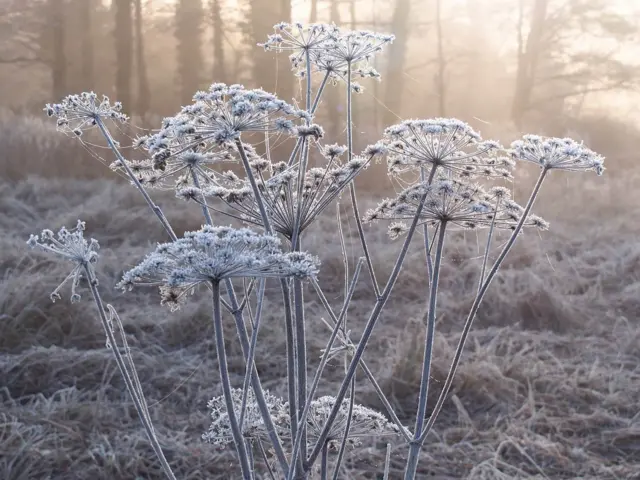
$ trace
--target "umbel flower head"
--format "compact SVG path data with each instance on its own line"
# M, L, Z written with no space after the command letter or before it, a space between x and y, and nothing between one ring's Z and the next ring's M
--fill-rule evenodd
M198 284L216 282L230 278L250 277L261 278L278 278L289 277L304 278L316 276L318 269L318 260L307 253L298 252L284 253L279 249L279 239L275 236L259 234L247 228L237 229L222 227L203 226L200 230L185 233L184 237L173 242L161 244L137 266L125 273L118 287L129 290L135 285L156 285L167 289L179 296L192 291Z
M258 187L262 195L263 202L269 214L274 230L291 240L293 235L298 215L300 215L300 231L304 231L341 193L349 184L369 163L369 159L362 157L355 157L349 162L341 164L337 158L346 150L336 145L326 147L324 153L328 161L327 166L308 169L303 176L302 185L298 185L299 179L299 163L289 167L284 162L273 165L268 162L255 161L252 165L259 173ZM202 197L215 198L225 203L237 218L256 226L262 226L262 218L257 207L252 189L248 181L238 179L233 186L214 186L200 190L186 188L178 191L178 196L183 199L199 201Z
M297 71L302 69L306 62L306 58L307 54L316 59L322 52L331 36L336 34L340 31L335 25L321 24L314 24L304 25L300 23L290 24L292 23L281 22L274 26L275 33L268 36L267 41L258 45L263 47L267 51L272 50L278 52L290 52L290 58L293 69Z
M241 85L229 85L218 83L212 85L208 91L197 92L193 97L194 103L183 108L176 117L165 119L162 129L150 139L149 148L152 154L169 151L164 155L172 155L197 143L208 142L220 145L238 140L243 132L278 132L296 135L295 120L311 120L309 114L286 103L275 96L260 89L248 90Z
M387 420L385 416L374 410L358 404L354 404L351 414L351 421L347 441L352 446L357 446L361 444L363 438L396 435L400 433L398 426ZM336 398L332 396L324 396L316 399L311 402L306 423L310 440L317 441L336 402ZM349 399L344 399L328 435L327 439L329 447L333 449L339 446L344 436L349 414ZM285 409L289 407L285 403Z
M522 139L512 143L509 153L514 160L520 160L534 163L547 170L556 169L572 171L595 171L598 175L602 175L604 171L604 157L592 151L580 143L568 138L552 138L533 135L525 135Z
M57 118L57 125L60 130L64 132L70 132L77 136L81 136L84 131L96 126L99 119L106 120L108 119L123 122L127 121L127 116L121 112L122 106L119 102L111 103L108 97L103 95L101 99L93 92L82 92L84 93L70 95L62 99L61 103L55 104L46 104L44 109L48 116Z
M457 119L443 118L421 120L408 120L387 128L383 139L378 145L379 152L387 154L388 169L391 174L398 175L421 168L429 169L433 167L454 172L460 176L476 176L497 177L511 179L511 174L509 170L515 163L507 157L496 156L501 147L496 141L483 141L480 135L466 123Z
M71 281L71 301L74 303L80 300L80 296L76 291L82 277L82 273L85 268L97 262L99 255L98 256L99 244L95 239L86 240L83 235L85 227L85 223L79 220L76 227L73 231L63 227L55 234L50 230L43 230L40 235L31 235L27 243L31 248L35 248L61 256L74 264L72 271L50 295L52 301L62 298L59 293L66 282Z
M429 185L425 182L418 183L404 190L394 199L383 200L375 209L369 210L364 217L365 223L380 220L412 220L416 216L419 204L424 196L424 206L419 217L419 224L438 225L445 222L448 227L454 226L464 229L487 227L514 229L521 217L524 209L509 198L508 190L502 187L497 187L487 192L477 185L467 183L458 179L441 177ZM548 224L536 216L532 215L527 218L524 225L546 229ZM391 236L396 237L404 232L405 226L401 223L393 223L389 230Z
M207 405L213 420L207 432L202 435L203 440L216 446L221 447L232 445L234 441L224 396L211 398ZM243 418L242 433L245 438L254 441L260 440L266 443L270 442L268 432L257 404L254 393L251 389L247 394L246 410ZM285 427L289 424L288 417L283 401L265 389L264 393L266 404L278 433L281 434L285 432ZM243 389L231 389L236 418L240 418L243 393Z
M171 154L169 150L161 150L160 154L152 145L156 145L157 139L150 137L139 137L135 143L135 147L151 152L146 159L126 161L130 169L136 176L139 182L147 187L161 189L175 189L190 186L205 186L222 180L222 174L215 168L226 163L231 163L236 161L234 149L208 145L205 141L194 145L190 138L174 138L174 145L175 154ZM110 165L111 169L117 171L123 167L118 159ZM253 155L253 149L248 145L244 145L248 155ZM181 142L185 143L185 148L177 147Z

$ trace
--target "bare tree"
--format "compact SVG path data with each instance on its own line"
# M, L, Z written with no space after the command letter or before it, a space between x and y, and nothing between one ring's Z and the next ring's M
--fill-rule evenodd
M435 0L435 13L436 17L435 22L437 43L437 64L436 85L438 100L438 114L441 118L446 116L446 84L445 79L446 61L444 51L444 43L442 23L441 0Z
M95 2L90 0L75 0L74 6L78 14L78 22L79 24L78 33L80 41L81 55L81 82L80 89L85 90L92 89L94 84L94 53L93 10L95 6Z
M135 20L135 48L136 66L137 88L137 97L136 108L137 114L143 117L149 112L150 106L150 90L145 54L143 24L143 17L142 0L134 0Z
M318 4L317 0L311 0L311 8L310 12L309 21L311 23L316 23L317 21L317 10Z
M50 48L51 53L49 61L51 69L52 89L53 98L59 99L67 94L67 60L65 50L66 37L65 18L65 0L49 0L48 8L50 32Z
M131 108L131 83L133 62L132 47L133 43L132 0L113 0L113 7L115 10L115 29L114 33L115 41L116 63L116 79L115 83L116 97L126 108Z
M291 0L251 0L249 15L253 57L253 80L261 87L267 91L275 93L284 100L290 101L293 96L293 80L288 61L284 57L278 58L278 68L275 76L273 72L273 61L275 54L271 52L266 52L256 47L255 44L264 42L268 34L273 33L273 26L282 21L291 21Z
M175 24L175 33L178 45L177 52L178 73L180 88L180 97L182 104L190 104L193 94L199 89L201 82L200 74L203 63L201 45L203 10L201 0L179 0L176 7Z
M397 117L393 112L401 107L402 94L404 90L404 79L405 55L407 48L408 40L410 33L409 20L411 9L411 0L396 0L391 23L391 30L395 32L396 38L389 48L388 63L388 69L386 77L386 87L384 101L387 108L383 115L383 121L386 126L396 122Z
M630 64L618 56L620 45L633 40L633 34L637 32L637 24L632 16L620 15L609 0L534 0L529 11L526 0L520 0L519 7L517 69L511 115L514 122L520 127L527 112L547 110L552 107L561 111L568 98L579 98L591 92L633 88L637 85L639 66ZM606 50L597 45L613 45ZM527 26L524 18L531 18Z
M212 0L211 5L211 11L213 30L213 38L212 36L213 48L212 77L214 81L226 83L227 79L225 64L225 60L224 41L225 33L221 15L221 0Z

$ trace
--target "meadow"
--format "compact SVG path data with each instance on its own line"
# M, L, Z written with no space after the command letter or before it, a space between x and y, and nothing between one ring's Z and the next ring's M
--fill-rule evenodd
M156 293L139 291L123 294L114 288L123 271L136 264L165 235L135 190L41 118L6 114L0 119L0 348L0 478L7 480L62 479L120 480L164 478L116 366L91 303L50 302L49 295L68 270L62 261L26 249L29 234L54 226L74 224L79 217L87 221L87 233L100 241L102 255L98 275L105 300L116 305L123 321L158 436L176 476L183 480L237 478L232 454L218 450L199 439L210 423L207 400L219 394L209 301L198 297L171 315L160 304ZM552 223L549 232L527 232L506 261L482 304L451 394L429 438L419 468L419 479L640 479L640 242L638 178L630 158L619 158L614 145L604 178L552 176L535 211ZM411 424L420 377L425 285L420 243L416 243L364 358L405 422ZM430 400L435 401L451 360L468 306L463 295L477 284L479 236L467 232L449 240L443 268ZM269 282L261 346L269 344L269 354L258 350L255 361L265 388L278 395L285 395L285 341L277 283ZM304 246L321 257L320 280L344 276L341 248L335 241L336 211L330 208L307 235ZM344 478L376 478L385 455L384 445L372 441L347 453ZM155 197L179 235L202 225L200 210L166 193ZM311 289L306 296L310 364L317 363L329 332L320 319L325 315ZM397 251L382 228L366 227L380 277L389 273ZM367 275L361 277L347 321L357 339L371 301ZM388 193L383 170L367 173L361 183L372 205ZM227 349L233 383L242 382L243 360L230 323ZM360 256L352 219L342 216L350 261ZM357 402L380 410L376 394L363 377L358 387ZM343 365L335 362L324 377L318 394L334 391ZM392 449L392 479L401 477L404 451ZM340 306L342 289L324 290L332 304Z

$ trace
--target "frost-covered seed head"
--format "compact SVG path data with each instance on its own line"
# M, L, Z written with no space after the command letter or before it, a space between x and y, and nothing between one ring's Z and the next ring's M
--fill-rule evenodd
M161 244L138 265L125 273L118 287L124 289L130 289L135 285L154 285L179 290L183 293L191 292L199 284L219 281L230 278L254 277L259 278L283 278L292 277L301 278L314 277L318 271L318 260L307 253L283 253L280 249L278 237L259 234L246 228L240 229L205 226L199 230L185 233L184 237L169 243Z
M99 99L97 95L93 92L82 92L84 93L70 95L63 98L61 102L56 104L46 104L44 110L49 117L56 117L58 129L64 132L73 134L75 136L81 136L83 132L96 126L98 121L113 120L122 123L127 121L128 117L121 112L122 106L118 101L112 104L107 96L103 96Z
M66 259L74 264L72 271L50 295L52 301L61 298L59 292L66 282L71 281L71 301L74 303L80 300L80 296L77 292L77 288L83 276L84 270L97 262L99 255L98 256L99 244L95 239L85 240L83 233L86 224L78 219L76 227L73 231L63 227L55 234L50 230L43 230L40 235L31 235L27 243L32 248L36 248L51 253L55 254Z
M604 164L604 157L592 151L582 144L568 138L543 137L535 135L525 135L522 139L512 143L509 153L512 159L534 163L542 168L547 170L556 169L572 171L595 171L598 175L602 175L605 169Z

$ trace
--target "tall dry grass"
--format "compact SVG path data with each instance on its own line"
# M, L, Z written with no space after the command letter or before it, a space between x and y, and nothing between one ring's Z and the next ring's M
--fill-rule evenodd
M76 146L42 126L36 131L14 118L0 127L0 163L4 172L0 186L0 392L0 478L10 480L43 479L158 479L163 477L104 339L101 325L86 306L50 302L48 297L66 267L42 255L27 253L25 241L29 234L51 225L73 224L77 218L86 218L88 235L99 239L102 246L101 282L106 300L118 305L161 443L177 477L185 479L235 478L230 455L216 451L199 439L210 423L205 402L221 390L212 380L215 363L207 299L192 302L170 317L153 294L134 292L123 296L112 287L124 269L136 263L164 233L135 191L94 161L85 161ZM537 213L553 218L553 228L542 236L528 233L502 268L481 309L451 396L429 439L420 478L492 480L518 478L640 479L640 322L640 221L632 173L625 178L615 175L595 190L551 179ZM365 357L408 424L415 407L422 359L416 355L423 341L419 334L424 308L422 262L417 241L399 284ZM441 280L441 311L434 363L434 400L446 373L468 305L459 301L460 293L475 288L479 237L467 234L451 241ZM284 396L282 365L285 354L284 330L279 313L277 284L267 284L273 291L263 331L270 355L258 352L256 362L265 387ZM340 248L327 240L336 218L327 214L308 235L306 247L322 256L321 276L343 275ZM383 450L366 449L350 452L343 478L376 478ZM179 234L201 224L199 210L163 195L157 198ZM307 295L311 359L317 361L326 333L320 318L324 313L312 294ZM395 255L382 230L368 232L381 277L390 270ZM356 339L370 301L365 274L356 292L349 322ZM238 344L228 343L230 367L239 382L244 368ZM363 383L357 402L379 408L374 390ZM330 392L330 382L339 381L341 365L333 365L319 393ZM348 235L347 252L358 257L358 238ZM397 476L405 465L401 456L393 452L392 463ZM329 298L339 305L342 291L328 292ZM347 234L356 227L345 223Z

